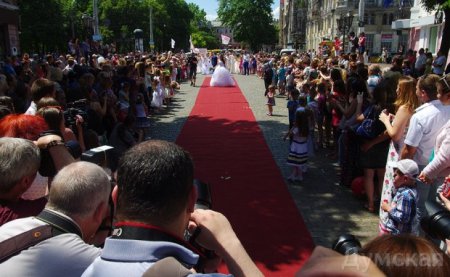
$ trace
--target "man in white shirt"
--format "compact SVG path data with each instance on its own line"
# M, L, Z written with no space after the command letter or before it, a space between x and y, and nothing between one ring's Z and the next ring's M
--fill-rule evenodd
M419 55L416 60L415 65L415 70L416 76L420 76L423 75L425 69L426 61L426 57L425 52L423 48L420 48L419 53Z
M405 145L401 153L401 159L413 159L418 165L421 171L429 162L438 132L450 118L450 103L443 103L437 99L437 90L436 85L441 77L431 74L424 77L419 78L416 89L416 93L423 104L417 109L411 118L405 140ZM419 216L426 215L425 200L435 200L438 182L430 185L418 182L417 188L419 197L417 207L419 210Z
M25 114L30 115L35 115L37 111L37 103L44 97L50 97L55 98L56 91L55 87L55 83L47 79L43 78L38 78L40 79L35 80L32 85L30 90L31 94L32 101L29 107L25 113Z

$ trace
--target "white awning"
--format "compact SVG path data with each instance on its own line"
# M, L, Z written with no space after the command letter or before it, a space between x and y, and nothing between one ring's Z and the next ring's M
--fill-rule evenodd
M391 27L394 30L403 29L407 29L411 28L411 19L401 19L399 20L393 21Z

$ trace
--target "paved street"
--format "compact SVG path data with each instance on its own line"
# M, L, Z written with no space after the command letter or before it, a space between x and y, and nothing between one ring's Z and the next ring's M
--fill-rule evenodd
M336 169L333 165L335 161L325 157L331 150L323 149L318 152L315 157L311 158L309 164L309 170L305 176L305 180L300 185L286 184L316 244L330 247L332 243L340 234L351 233L361 240L363 244L377 235L378 215L367 213L363 207L363 201L355 198L349 189L339 186ZM286 101L284 97L277 97L274 109L274 116L270 117L266 115L267 109L264 94L264 85L262 80L255 76L234 75L252 110L264 134L267 143L279 168L284 176L289 176L290 168L284 164L288 151L288 142L284 142L282 138L288 127ZM193 106L204 77L198 74L197 87L190 87L188 83L183 83L180 91L169 109L153 117L152 124L151 138L174 141L182 128Z

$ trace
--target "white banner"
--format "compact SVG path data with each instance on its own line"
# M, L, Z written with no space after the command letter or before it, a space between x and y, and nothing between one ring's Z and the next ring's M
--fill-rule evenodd
M173 39L171 39L171 47L172 49L175 48L175 40Z
M231 38L227 36L222 34L221 36L222 42L222 44L227 45L229 44Z
M190 45L190 49L192 52L195 48L192 41L192 37L191 35L189 39Z

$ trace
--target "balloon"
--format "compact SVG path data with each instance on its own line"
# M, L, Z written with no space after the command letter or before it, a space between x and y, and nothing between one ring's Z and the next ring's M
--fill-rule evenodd
M365 195L364 182L363 176L358 177L354 178L351 184L351 189L353 193L356 197L361 197Z

